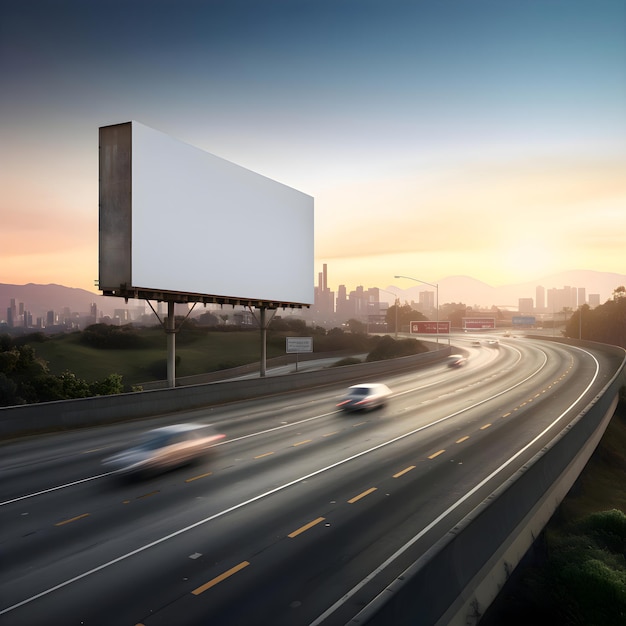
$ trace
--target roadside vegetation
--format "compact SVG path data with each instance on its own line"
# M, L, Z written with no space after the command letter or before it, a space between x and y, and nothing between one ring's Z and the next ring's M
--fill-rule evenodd
M94 324L84 330L50 336L38 333L16 337L0 334L0 406L6 406L119 393L140 390L142 383L167 379L166 335L160 326L135 328L132 324L121 326ZM203 324L195 320L178 319L179 330L176 334L176 375L180 377L213 372L258 362L261 354L261 342L258 328L233 325ZM302 320L277 318L272 321L267 337L267 359L285 355L285 338L291 336L313 336L315 353L338 353L338 365L362 361L358 359L341 361L345 353L366 354L368 360L379 360L423 352L428 349L420 342L412 339L396 341L390 337L367 336L364 323L350 319L343 328L326 329L319 327L308 327Z
M566 325L564 333L566 337L577 338L620 346L626 349L626 287L620 286L614 290L612 299L608 300L603 304L593 309L586 305L573 312Z
M537 626L626 626L626 392L623 387L618 408L594 454L527 557L518 567L480 623L485 626L526 626L530 624Z

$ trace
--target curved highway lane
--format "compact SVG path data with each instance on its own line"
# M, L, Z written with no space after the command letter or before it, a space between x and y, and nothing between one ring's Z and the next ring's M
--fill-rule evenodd
M598 349L591 350L525 339L501 341L498 349L456 341L469 355L467 365L455 371L441 364L383 380L395 393L387 408L364 414L341 414L334 406L344 387L329 387L123 425L29 439L2 446L0 512L3 527L0 624L26 624L68 624L345 624L379 591L552 438L598 394L620 364ZM122 483L101 470L100 460L150 426L192 419L214 424L227 438L204 463L140 482Z

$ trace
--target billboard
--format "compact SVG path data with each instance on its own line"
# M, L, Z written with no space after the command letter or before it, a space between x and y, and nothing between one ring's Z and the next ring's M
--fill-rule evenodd
M132 121L99 128L99 288L106 295L159 299L262 305L308 305L314 302L314 217L312 197L136 122Z
M467 330L482 329L496 329L495 318L491 317L477 317L473 318L467 317L463 317L463 328Z
M450 330L450 321L410 321L410 333L423 334L449 334Z
M536 318L533 316L512 316L512 324L515 326L534 326L536 323Z

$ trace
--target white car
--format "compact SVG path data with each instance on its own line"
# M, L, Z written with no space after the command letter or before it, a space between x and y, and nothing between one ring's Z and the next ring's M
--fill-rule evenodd
M366 410L384 406L387 402L391 395L391 390L385 384L379 383L365 383L350 386L346 394L336 406L345 411L351 411Z
M144 433L135 445L103 460L103 466L118 475L146 475L158 473L170 469L188 464L206 455L210 447L226 436L216 433L211 426L200 424L191 423L174 425L151 430Z

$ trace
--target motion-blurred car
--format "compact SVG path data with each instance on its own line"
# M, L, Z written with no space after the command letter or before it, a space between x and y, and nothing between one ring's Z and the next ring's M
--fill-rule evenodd
M466 357L461 354L452 354L447 358L448 367L454 368L464 366L467 361Z
M336 406L345 411L349 411L368 410L384 406L391 395L391 391L385 384L379 383L364 383L349 387L346 394Z
M103 466L118 475L147 475L154 474L185 465L189 464L205 456L210 448L217 442L226 436L215 432L213 427L203 424L189 423L168 426L151 430L144 433L134 446L129 448L103 460Z

